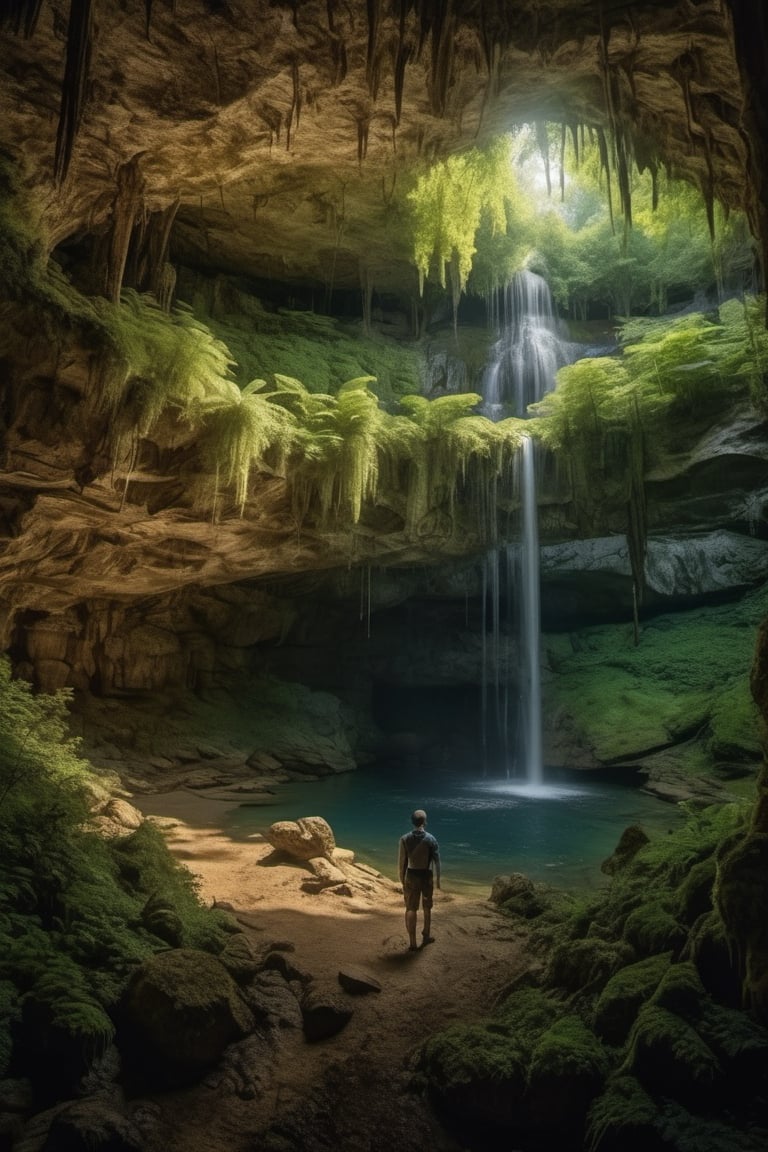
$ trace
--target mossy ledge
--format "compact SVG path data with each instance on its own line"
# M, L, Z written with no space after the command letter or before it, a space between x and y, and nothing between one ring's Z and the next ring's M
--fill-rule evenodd
M558 1145L598 1152L635 1150L756 1152L765 1146L766 1087L764 1069L768 1054L768 1003L766 996L768 893L764 855L766 833L755 827L756 805L739 803L689 810L685 826L663 838L650 841L612 875L609 886L596 897L564 899L542 888L534 916L503 908L527 935L531 968L499 1004L493 1017L472 1024L456 1025L429 1040L420 1050L415 1081L472 1151L485 1147L489 1135L534 1152Z

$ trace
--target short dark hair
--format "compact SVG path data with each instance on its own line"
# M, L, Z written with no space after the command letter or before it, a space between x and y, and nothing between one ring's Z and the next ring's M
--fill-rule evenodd
M427 818L425 810L418 809L413 812L411 819L413 824L418 827L426 823Z

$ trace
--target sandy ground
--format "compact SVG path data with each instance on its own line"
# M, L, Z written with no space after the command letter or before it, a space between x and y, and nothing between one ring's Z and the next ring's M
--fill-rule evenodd
M472 1020L490 1012L500 992L523 970L525 963L515 927L484 899L452 891L449 875L435 896L432 944L410 953L404 922L402 896L394 882L382 877L371 892L350 897L303 892L301 884L311 873L302 865L275 861L271 848L260 836L237 842L217 827L221 805L200 796L180 793L133 799L145 812L159 815L173 853L199 877L203 899L231 906L255 947L262 950L269 941L291 942L293 961L355 1008L351 1020L337 1036L318 1043L307 1043L299 1029L286 1029L252 1100L204 1087L158 1099L162 1112L158 1145L170 1152L247 1152L264 1148L351 1152L383 1152L395 1146L402 1152L412 1148L459 1149L462 1143L436 1121L420 1095L411 1089L411 1072L417 1051L425 1038L456 1020ZM351 997L337 982L340 967L361 968L379 981L382 991Z

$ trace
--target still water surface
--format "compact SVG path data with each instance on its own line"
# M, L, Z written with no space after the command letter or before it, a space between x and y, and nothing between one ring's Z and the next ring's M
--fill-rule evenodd
M358 858L395 879L398 837L410 828L410 812L418 806L427 810L429 831L439 840L445 888L488 887L497 874L516 871L567 889L599 886L604 880L599 865L613 851L625 826L639 822L650 835L665 834L681 821L679 810L630 786L593 781L582 776L551 780L541 789L526 789L509 780L480 779L444 772L398 775L388 770L362 769L312 782L294 782L278 786L266 802L248 803L222 811L221 828L236 840L263 833L272 822L320 814L331 824L338 845L354 850Z

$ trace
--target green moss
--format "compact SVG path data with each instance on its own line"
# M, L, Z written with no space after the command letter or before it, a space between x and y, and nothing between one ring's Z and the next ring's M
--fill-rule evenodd
M755 631L768 610L768 590L761 589L736 603L657 617L643 626L640 644L635 646L631 626L607 625L581 630L578 634L546 635L544 645L552 675L546 683L548 711L573 730L573 739L592 750L596 760L606 763L665 746L679 745L678 767L698 774L709 763L734 755L757 766L758 729L756 712L749 699L749 673L753 656ZM694 732L701 732L701 746L689 741Z
M607 1073L609 1062L601 1043L576 1015L565 1015L553 1023L541 1036L533 1052L529 1072L529 1078L542 1077L557 1079L585 1078L594 1082L602 1080Z
M506 1082L513 1083L525 1078L525 1059L522 1048L516 1038L482 1024L469 1025L454 1025L429 1040L423 1047L420 1058L420 1066L431 1089L441 1095L448 1096L456 1087L481 1081L501 1083Z
M691 867L678 891L675 903L675 914L687 925L692 925L697 919L712 909L712 894L716 873L716 862L713 854Z
M765 1129L756 1128L753 1132L743 1130L708 1114L702 1115L690 1112L674 1101L666 1099L660 1103L657 1127L664 1142L664 1148L676 1152L762 1152L765 1147Z
M750 946L768 947L768 834L754 833L741 838L719 860L713 900L729 937L743 950Z
M610 978L600 994L595 1009L594 1024L596 1032L609 1044L622 1045L627 1038L640 1008L655 991L671 962L671 951L652 956L621 969Z
M710 749L714 758L722 760L755 761L761 757L762 749L759 728L759 714L747 680L740 680L719 694L714 702L710 715Z
M681 950L686 940L686 932L671 912L672 900L666 896L657 897L644 903L629 914L624 925L624 938L635 950L639 956L649 956L669 950L676 954Z
M605 1090L593 1103L589 1112L587 1133L589 1152L661 1152L666 1146L656 1128L658 1112L656 1103L635 1078L626 1074L610 1078Z
M557 947L553 953L547 973L547 982L573 992L584 990L595 990L603 985L615 972L635 959L635 952L626 942L601 939L597 937L591 937L581 940L569 941Z
M545 991L537 988L522 988L512 993L500 1006L496 1015L497 1020L508 1029L522 1049L528 1053L532 1051L540 1035L552 1025L565 1011L563 1004Z
M231 312L212 315L204 311L206 322L231 351L236 364L234 376L241 387L254 378L274 379L275 373L301 380L310 392L334 394L344 381L363 376L375 377L375 394L388 404L401 396L421 391L423 372L423 354L417 346L406 345L383 336L365 334L332 318L311 313L285 310L268 311L253 297L235 291L230 298Z
M649 1003L641 1009L629 1040L629 1049L622 1071L633 1074L649 1091L684 1100L693 1098L702 1100L721 1075L720 1064L715 1054L693 1027L676 1014L654 1003Z
M706 994L696 967L692 962L679 962L668 967L649 1003L655 1004L694 1024L698 1021L706 999Z

